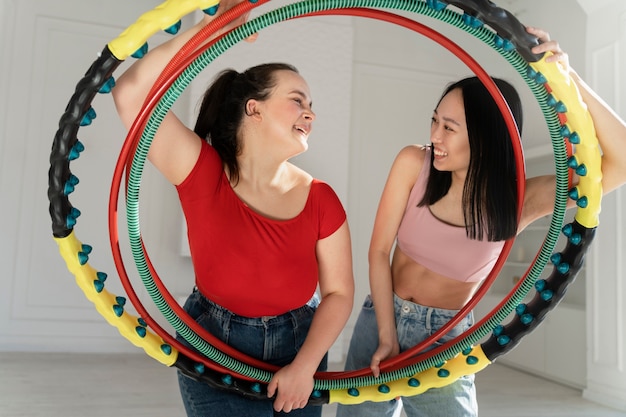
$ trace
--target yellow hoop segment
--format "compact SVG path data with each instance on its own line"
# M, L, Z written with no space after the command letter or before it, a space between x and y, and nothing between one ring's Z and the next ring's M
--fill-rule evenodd
M194 11L199 9L204 10L215 6L219 4L219 0L168 0L155 8L143 14L130 26L125 30L115 39L108 44L111 53L118 59L123 61L142 47L151 36L160 31L166 30L176 24L181 18Z
M400 396L412 396L420 394L432 388L440 388L446 386L464 376L477 373L492 363L485 355L480 346L476 346L469 352L460 353L440 366L430 368L407 378L398 379L382 385L375 385L359 387L358 390L353 389L343 390L330 390L329 404L335 402L347 405L358 404L375 399L376 402L392 400Z
M171 366L175 363L178 356L178 351L170 345L165 343L163 339L148 329L144 323L137 317L127 313L124 308L125 299L111 293L98 285L104 280L85 260L91 249L79 241L73 232L66 237L56 239L61 255L64 259L69 270L76 278L77 285L81 288L88 300L94 304L97 310L107 321L111 325L117 328L121 335L138 347L142 348L150 356L164 365Z
M581 142L575 145L574 157L578 165L584 164L587 172L583 175L579 175L579 182L577 186L578 196L586 196L586 205L578 207L575 217L579 224L589 229L599 226L599 214L601 209L602 185L601 156L595 129L592 119L575 83L560 64L546 63L547 53L540 61L529 64L533 69L546 77L554 98L557 102L567 103L567 126L571 133L577 133Z

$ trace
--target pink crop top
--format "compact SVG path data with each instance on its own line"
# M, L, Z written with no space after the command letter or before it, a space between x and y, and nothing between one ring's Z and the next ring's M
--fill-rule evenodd
M504 241L494 242L474 240L467 237L465 227L451 225L440 220L434 216L428 206L417 206L424 194L431 164L431 152L430 147L426 153L423 166L415 184L411 190L406 209L397 234L397 245L404 253L416 262L434 272L461 282L478 282L485 279L495 264L504 245Z

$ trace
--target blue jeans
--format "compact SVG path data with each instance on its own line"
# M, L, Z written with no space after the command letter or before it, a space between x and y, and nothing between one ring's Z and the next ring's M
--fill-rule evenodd
M285 366L291 362L304 342L319 301L316 296L305 306L278 316L251 318L239 316L205 298L195 289L185 303L184 308L191 317L214 336L241 352L255 358L277 366ZM272 399L264 400L248 399L236 393L213 388L203 382L199 382L179 372L178 376L180 392L188 417L245 417L271 417L280 416L321 417L321 406L308 406L303 409L295 410L287 414L274 412ZM317 370L324 371L327 367L326 356ZM177 339L189 346L179 335Z
M404 410L408 417L470 417L477 416L477 405L473 374L461 378L450 385L440 388L433 388L421 394L410 397L401 397L401 401L396 400L381 402L368 401L357 405L338 405L337 417L368 417L393 416L397 408L404 406ZM426 307L401 299L394 294L394 304L398 339L402 353L426 339L453 318L458 311ZM346 362L346 371L369 367L372 357L378 346L378 333L374 307L369 295L363 305L352 336ZM473 323L473 315L471 313L427 350L452 339L471 327Z

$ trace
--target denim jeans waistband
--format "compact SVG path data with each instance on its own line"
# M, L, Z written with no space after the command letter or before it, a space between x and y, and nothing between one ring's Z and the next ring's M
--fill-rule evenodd
M229 316L234 318L241 323L242 322L247 322L251 325L260 322L267 323L271 321L274 322L280 322L291 319L293 317L305 316L310 314L311 309L315 310L320 302L317 292L306 304L301 307L291 310L279 315L254 317L241 316L216 303L205 296L195 286L193 292L200 300L206 310L211 312L212 315L219 316Z
M451 315L457 314L460 310L445 309L433 307L425 306L411 301L405 300L400 297L394 293L394 303L397 308L402 308L406 312L419 313L424 312L430 310L435 310L442 314Z

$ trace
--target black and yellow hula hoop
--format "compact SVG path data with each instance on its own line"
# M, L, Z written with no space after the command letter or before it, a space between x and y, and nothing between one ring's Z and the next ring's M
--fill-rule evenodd
M420 346L382 364L380 378L374 378L368 370L318 373L310 403L320 404L332 402L351 404L367 401L385 401L400 396L418 395L428 389L447 385L464 375L477 373L518 344L523 336L533 331L561 299L581 268L584 256L597 228L602 192L599 148L592 121L573 81L557 65L545 63L544 57L531 54L530 49L538 43L511 14L486 0L307 0L267 12L200 48L199 44L229 21L270 0L241 4L216 19L181 49L159 78L129 133L118 162L110 199L109 229L112 236L117 230L117 198L122 170L127 169L126 203L129 238L135 262L146 289L164 317L200 354L181 345L149 316L128 281L116 239L110 239L117 270L139 318L125 311L126 297L113 295L104 288L107 274L90 267L88 260L92 247L80 242L73 231L81 211L72 206L69 199L79 180L70 170L70 162L80 156L84 146L76 139L79 128L90 124L95 115L91 103L96 94L110 92L115 84L112 74L129 55L139 58L147 51L147 40L159 30L177 33L182 17L198 9L213 14L218 6L217 0L167 0L160 6L146 13L118 37L109 43L79 82L60 120L51 151L48 193L53 234L68 268L75 276L77 283L102 316L126 338L162 364L176 367L186 374L216 387L232 390L250 398L266 398L266 386L276 368L243 355L216 340L196 325L178 305L159 279L143 248L138 217L139 184L150 143L164 116L194 77L219 55L236 43L270 25L290 19L321 14L341 14L378 19L406 27L429 37L457 54L477 75L489 90L505 116L517 152L519 177L524 175L519 137L504 99L484 70L452 42L427 27L381 9L399 10L433 17L462 29L498 51L517 71L534 94L543 112L551 136L556 170L555 206L549 231L533 262L520 282L491 313L463 335L425 354L418 354ZM512 243L507 241L503 255L479 292L460 314L474 307L499 272ZM575 199L578 206L574 222L564 225L565 207L568 198ZM562 252L553 252L561 232L569 238ZM570 168L579 176L578 186L568 190ZM539 278L549 260L554 264L552 274L546 279ZM533 288L537 291L529 303L522 302ZM502 323L513 310L517 313L509 323Z

